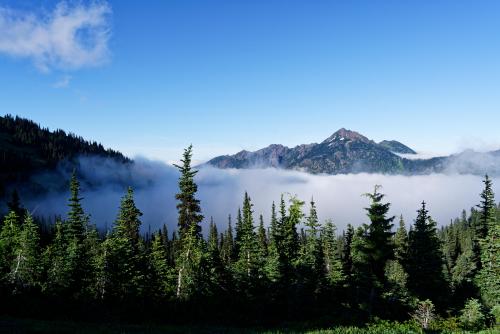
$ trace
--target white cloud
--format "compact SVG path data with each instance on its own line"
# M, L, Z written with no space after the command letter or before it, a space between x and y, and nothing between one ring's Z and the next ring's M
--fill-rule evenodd
M348 223L358 226L368 222L364 208L369 205L369 200L361 194L373 191L374 184L383 185L382 192L387 195L385 199L392 204L389 214L397 216L403 214L408 224L413 222L422 200L427 201L431 216L441 225L445 225L452 219L460 215L462 209L468 210L480 202L479 195L483 186L481 176L453 174L455 173L412 176L368 174L328 175L313 175L301 172L276 169L223 170L210 167L202 167L196 177L203 213L206 218L202 228L207 231L207 222L211 215L222 230L226 227L228 214L236 215L238 207L242 205L244 191L248 191L254 205L255 219L262 213L268 223L272 201L278 202L282 193L295 195L307 202L314 196L321 221L332 217L339 229L344 229ZM144 159L136 159L133 165L121 165L111 160L96 158L81 158L80 163L80 171L95 187L82 186L83 206L92 216L92 221L101 227L110 226L115 219L121 196L123 196L126 186L130 185L134 188L137 204L144 214L142 219L146 231L149 225L154 230L166 222L170 230L176 229L177 217L175 195L178 191L178 170L161 162ZM37 208L37 212L50 217L67 212L67 204L68 193L57 193L43 196L39 198L24 198L29 192L21 191L21 196L30 210ZM65 174L54 176L42 175L35 180L37 184L45 184L51 180L57 180L65 185L70 176L71 169L65 169ZM500 177L493 178L495 193L500 194Z
M100 65L108 59L109 55L108 42L110 35L110 23L109 16L112 10L107 3L103 2L92 3L86 6L81 4L75 5L70 5L65 2L60 2L51 13L45 14L17 11L13 9L0 7L0 52L15 57L31 59L39 70L47 72L53 69L61 69L68 70Z
M65 88L69 86L70 82L72 77L69 75L64 75L57 81L53 84L53 87L56 88Z

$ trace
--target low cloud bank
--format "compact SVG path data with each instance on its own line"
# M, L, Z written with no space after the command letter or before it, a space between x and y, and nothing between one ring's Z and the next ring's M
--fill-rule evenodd
M287 197L295 195L307 202L313 197L317 204L320 220L331 218L341 230L349 223L359 225L368 222L364 208L369 205L369 200L361 195L373 190L374 184L383 185L382 191L387 195L386 200L392 203L390 214L395 215L403 214L408 224L412 222L422 200L426 201L431 214L440 226L446 224L453 218L459 215L462 209L469 209L479 203L479 195L483 186L481 176L454 174L437 174L413 176L393 176L377 174L313 175L301 172L275 169L225 170L208 167L202 167L196 177L198 188L198 195L207 222L212 215L221 229L226 227L228 213L234 217L242 201L244 192L248 192L254 204L255 219L261 213L268 222L272 200L278 202L282 193ZM83 204L86 211L91 214L92 222L102 228L110 228L117 214L120 200L129 185L135 189L136 202L143 214L143 230L156 229L165 223L171 231L175 229L177 216L175 194L177 190L178 171L165 163L138 158L133 164L123 165L108 159L94 158L81 158L79 174L86 180L82 185ZM68 209L67 204L68 192L54 191L40 198L26 198L26 194L21 194L29 209L38 215L53 216L59 214L64 217ZM61 179L70 179L68 169L61 169L57 177ZM500 194L500 178L493 178L496 193Z

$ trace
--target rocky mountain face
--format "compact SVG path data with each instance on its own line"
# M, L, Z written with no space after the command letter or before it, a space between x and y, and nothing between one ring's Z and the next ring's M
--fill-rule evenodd
M487 172L491 174L500 174L500 151L487 153L465 152L456 155L426 159L408 159L398 154L417 154L414 150L397 141L384 141L377 143L356 132L342 128L320 143L301 145L291 148L281 145L274 144L254 152L242 151L234 155L218 156L205 164L220 168L233 168L240 169L273 167L285 169L300 170L315 174L322 173L330 174L367 173L401 174L410 175L449 171L459 173L483 174ZM489 167L485 169L484 159Z

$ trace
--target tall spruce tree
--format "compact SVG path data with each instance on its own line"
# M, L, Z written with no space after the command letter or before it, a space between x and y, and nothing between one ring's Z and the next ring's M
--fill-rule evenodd
M242 284L242 289L247 291L245 293L251 293L251 291L257 284L259 273L261 263L260 263L258 239L254 229L253 212L251 200L247 193L245 192L243 204L242 217L240 236L238 241L239 245L238 248L239 250L238 259L234 266Z
M77 243L82 243L86 229L86 225L88 221L88 217L86 216L82 207L81 202L83 199L80 195L80 184L77 178L76 170L74 170L71 177L70 184L70 197L68 205L70 209L68 213L67 222L67 235L68 239L76 239Z
M405 222L401 214L399 222L399 225L394 236L394 247L395 245L394 251L395 259L403 266L407 258L408 246L408 233L405 226Z
M443 274L443 262L441 248L441 244L437 234L436 224L428 214L426 207L426 203L422 201L422 205L418 212L413 228L409 235L408 257L406 269L408 273L408 285L411 291L421 300L431 299L438 303L446 294L446 285Z
M390 207L390 203L381 203L385 195L379 192L380 186L376 186L373 193L364 194L372 201L370 207L366 209L370 222L366 227L367 231L366 240L366 253L369 259L372 272L381 284L384 280L384 269L387 261L394 258L394 243L392 238L394 234L391 230L393 226L392 222L396 217L386 217Z
M132 188L129 187L126 194L122 198L117 218L112 233L106 241L107 262L109 266L109 276L108 281L110 285L107 289L113 298L120 299L135 298L140 296L144 293L145 279L144 267L146 260L144 250L143 242L139 234L139 230L141 223L140 218L142 214L135 204Z
M496 205L492 188L492 181L487 174L483 181L484 185L484 189L481 194L481 202L478 206L480 214L480 218L477 220L475 228L477 239L483 239L487 236L489 227L494 225L496 222Z
M204 217L201 213L200 201L196 198L197 186L194 180L197 171L192 169L191 165L192 155L192 144L184 151L181 165L175 165L179 170L181 174L179 178L179 193L176 194L178 214L179 239L179 254L176 261L177 269L177 276L176 295L178 299L188 299L193 295L197 293L197 281L199 277L199 267L201 262L203 241L201 235L201 223Z
M480 254L480 269L476 279L480 292L482 301L488 306L492 307L500 305L500 223L497 219L497 215L494 194L492 190L492 181L486 176L484 181L485 187L481 195L482 200L480 206L480 216L479 223L476 228L476 233L479 238Z
M19 241L21 232L20 219L18 215L15 211L11 211L5 216L0 232L0 280L4 279L7 274L9 273L11 265L15 257L16 250L19 246Z
M194 237L199 238L201 237L201 226L199 225L202 221L204 217L201 213L200 202L195 196L197 191L197 185L194 180L194 178L198 171L192 169L191 165L192 155L192 144L186 149L184 150L183 157L180 161L183 164L179 165L175 164L174 166L177 167L181 174L178 182L179 188L179 193L175 195L178 202L177 206L178 212L178 227L181 241L186 233L194 233Z
M20 235L18 246L15 251L15 257L11 267L10 278L15 287L16 291L28 290L39 286L41 277L40 254L40 240L38 226L35 224L31 215L28 212L25 216L25 220Z

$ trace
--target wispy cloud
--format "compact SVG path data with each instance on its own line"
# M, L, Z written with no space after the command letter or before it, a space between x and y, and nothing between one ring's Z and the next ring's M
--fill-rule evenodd
M69 75L65 75L63 76L53 84L53 87L56 88L65 88L69 86L70 82L72 77Z
M88 5L71 5L65 2L60 2L53 11L45 14L40 13L19 11L10 8L0 7L0 52L15 57L31 59L40 71L48 72L54 69L72 70L84 67L96 66L105 62L109 56L108 42L110 37L110 21L111 7L105 2L94 2Z

